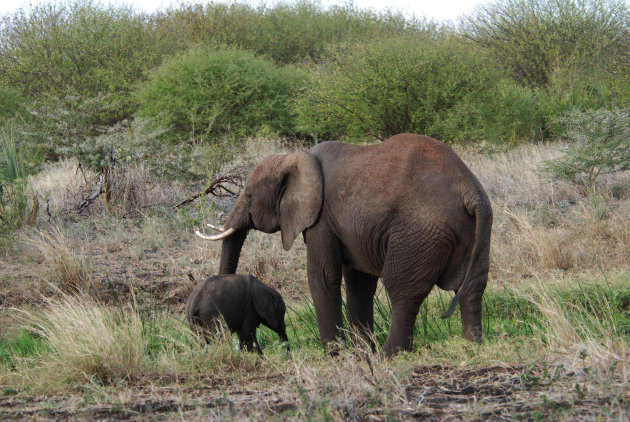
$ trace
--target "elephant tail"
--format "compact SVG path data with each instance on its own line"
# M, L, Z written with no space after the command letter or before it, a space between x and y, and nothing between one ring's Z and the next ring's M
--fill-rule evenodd
M491 230L493 216L489 199L483 189L479 188L473 200L465 201L465 206L469 214L475 216L475 238L472 251L463 281L451 302L447 311L440 317L443 319L449 318L453 313L462 296L471 287L471 281L483 275L487 277L489 262L489 253Z

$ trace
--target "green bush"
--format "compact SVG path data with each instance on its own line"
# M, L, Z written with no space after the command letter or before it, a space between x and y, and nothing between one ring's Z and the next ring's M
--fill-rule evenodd
M613 96L605 81L584 75L580 75L579 79L571 78L566 69L559 68L553 73L549 84L544 87L531 88L508 78L499 82L494 92L490 92L488 97L480 104L476 104L476 112L482 116L478 126L487 139L516 144L522 141L544 140L561 136L564 130L562 121L557 118L575 110L583 110L613 107Z
M630 169L630 109L617 109L613 110L601 109L600 110L574 111L561 118L561 122L566 128L564 136L569 142L566 155L562 158L550 163L550 169L557 175L577 181L579 177L583 177L583 182L590 187L594 184L599 175Z
M370 136L382 139L397 133L412 132L424 134L451 141L468 139L480 137L482 118L478 111L480 103L489 96L502 74L479 52L469 50L463 45L452 39L437 41L415 38L400 38L366 45L353 45L349 54L342 52L325 64L313 79L314 83L299 96L297 104L302 131L318 137L357 140Z
M32 117L26 121L16 125L16 131L22 134L24 153L33 161L40 161L38 157L42 156L46 159L55 160L60 156L65 155L64 150L93 137L108 131L108 126L102 124L101 117L116 113L116 103L112 98L112 94L97 94L92 96L83 96L69 95L58 97L47 95L40 95L31 105Z
M613 67L612 72L608 75L608 79L614 99L619 107L630 108L630 72L627 71L630 69L630 48L626 50L627 56L615 58L613 61Z
M13 90L5 89L0 87L0 126L4 125L4 123L11 119L16 118L23 120L29 119L30 114L26 107L26 99L21 95Z
M155 117L163 127L167 127L180 136L204 139L214 141L226 136L232 138L253 135L264 130L283 135L290 134L294 129L294 117L290 102L295 90L303 84L306 78L305 72L292 68L279 68L272 63L245 51L228 48L219 49L208 46L197 46L177 56L165 61L163 65L151 72L148 81L138 92L140 107L138 114L144 117Z
M546 86L550 81L553 73L559 66L570 69L577 74L587 70L608 71L615 60L628 55L629 40L627 33L630 26L630 9L624 0L497 0L479 7L463 23L459 31L467 38L484 47L503 65L510 69L515 80L530 86Z
M146 69L158 63L161 56L158 50L161 44L155 42L147 28L145 18L126 7L105 7L88 1L71 3L52 3L35 6L29 11L22 10L2 18L0 36L0 82L7 86L15 87L29 97L48 95L55 97L66 97L70 95L81 97L103 94L115 105L108 113L99 116L101 123L108 124L130 115L135 109L132 97L128 95L134 83L141 78Z
M540 103L540 97L535 90L521 85L510 79L506 78L498 83L496 88L480 106L479 111L483 116L485 122L480 122L480 127L488 139L498 141L512 145L516 145L522 141L529 141L540 138L544 134L546 126L546 117Z
M93 135L66 146L60 147L55 150L62 156L77 158L82 165L97 172L103 172L106 177L104 183L109 184L108 175L125 174L127 169L140 165L158 178L195 180L201 178L205 178L220 168L223 163L233 158L235 148L230 148L225 145L221 146L164 142L160 141L169 132L155 123L155 119L137 118L132 120L124 120ZM113 197L117 197L116 186L108 186L112 191Z
M293 3L279 2L270 7L262 6L256 7L241 3L183 4L177 8L157 13L151 17L158 38L164 43L168 43L173 49L185 49L196 43L224 44L271 58L278 64L302 63L306 60L319 61L327 55L328 47L333 44L389 38L405 34L409 35L436 31L436 24L418 19L411 19L400 13L387 12L383 13L360 9L351 4L324 8L318 1L302 0Z

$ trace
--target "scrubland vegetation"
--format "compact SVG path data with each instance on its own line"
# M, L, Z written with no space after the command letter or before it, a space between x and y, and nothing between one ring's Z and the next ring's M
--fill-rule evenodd
M630 110L630 10L627 2L611 0L502 0L485 4L454 25L359 9L351 5L326 8L308 1L265 7L233 3L185 4L150 14L90 2L52 3L0 17L0 416L4 419L56 418L323 419L484 419L625 420L630 412ZM401 131L428 134L452 145L485 186L494 207L490 280L484 299L484 345L463 342L459 318L439 319L452 294L435 289L417 316L414 351L386 360L365 346L347 346L335 360L323 354L306 281L305 245L298 240L290 252L283 251L278 234L250 233L243 250L238 272L250 272L280 291L288 304L287 327L292 350L288 354L271 330L258 329L264 357L242 352L228 332L208 346L188 329L182 308L193 283L217 271L221 246L194 238L194 229L222 220L249 169L268 154L307 148L318 141L376 142ZM386 294L380 287L376 304L375 343L383 345L391 314ZM225 188L177 207L217 176L229 176Z

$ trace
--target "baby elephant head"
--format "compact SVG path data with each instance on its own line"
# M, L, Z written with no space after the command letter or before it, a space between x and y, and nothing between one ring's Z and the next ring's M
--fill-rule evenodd
M282 296L274 289L264 284L251 274L250 276L252 283L252 301L254 309L259 316L262 324L268 327L277 333L282 341L287 344L287 349L289 349L284 316L286 312L286 307Z

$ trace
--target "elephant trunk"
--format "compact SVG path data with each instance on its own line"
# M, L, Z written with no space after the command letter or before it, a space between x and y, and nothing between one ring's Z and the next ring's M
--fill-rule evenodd
M288 351L290 351L290 347L288 337L286 331L286 327L283 323L281 330L278 331L278 332L281 342L285 343L287 352Z
M247 228L242 230L237 230L229 237L223 240L219 272L219 274L235 274L237 269L241 250L248 233Z
M239 260L242 247L249 231L251 227L250 215L244 200L243 195L240 195L235 202L225 222L225 230L224 235L228 230L233 232L222 240L222 250L219 270L219 274L235 274L237 270Z

